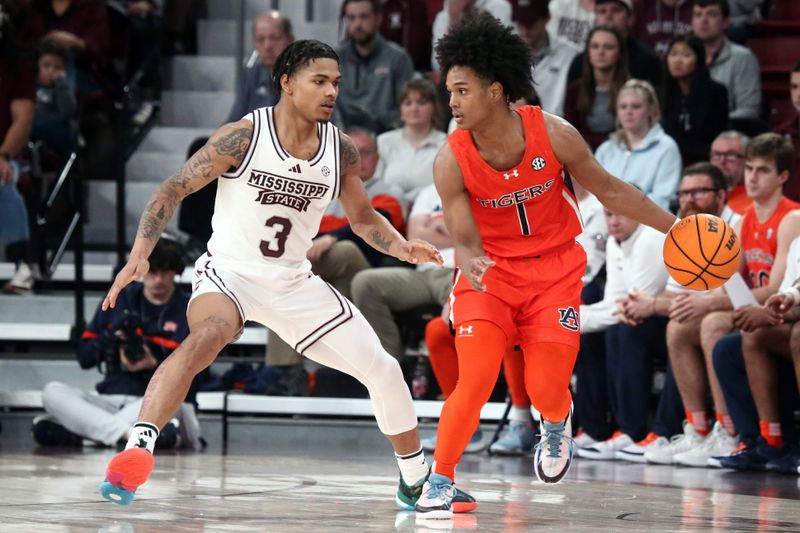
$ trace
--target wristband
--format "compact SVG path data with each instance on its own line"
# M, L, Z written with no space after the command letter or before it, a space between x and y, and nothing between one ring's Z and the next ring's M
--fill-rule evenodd
M795 305L800 304L800 289L796 286L793 285L788 289L781 294L786 296L790 296L793 300Z

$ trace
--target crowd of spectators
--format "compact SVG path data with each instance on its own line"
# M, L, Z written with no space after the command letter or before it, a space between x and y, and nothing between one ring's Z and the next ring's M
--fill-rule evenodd
M334 122L348 132L362 157L362 178L373 205L407 236L426 239L440 248L447 259L445 269L410 268L388 262L352 235L340 206L331 203L309 254L314 271L356 303L390 352L401 361L410 378L419 346L409 346L399 314L433 306L443 308L425 327L423 351L427 351L443 396L451 392L459 371L446 315L455 261L432 176L432 160L451 129L446 90L432 50L434 42L461 18L483 9L514 28L534 52L535 99L508 104L535 104L570 121L583 135L603 167L681 216L707 212L724 218L740 235L745 249L741 276L749 289L746 301L723 290L688 292L670 279L659 258L664 235L601 207L594 197L574 183L586 229L579 239L589 255L581 308L582 346L575 372L576 443L583 458L797 472L800 462L794 420L800 362L796 328L800 295L793 287L800 262L800 174L796 164L800 153L800 64L785 78L784 106L762 93L760 62L747 46L771 3L749 0L441 0L342 0L340 18L345 37L338 47L342 77ZM9 258L30 278L26 208L16 188L18 159L29 136L63 155L76 145L75 107L113 89L115 71L105 3L91 0L51 0L1 4L0 76L15 82L0 86L0 231ZM254 60L245 68L229 121L278 101L271 79L274 60L297 36L287 16L273 10L259 15L252 24ZM536 425L524 387L524 356L512 346L503 363L512 403L510 428L491 449L497 454L529 453ZM265 362L280 369L285 393L303 395L313 393L301 356L270 334ZM120 2L117 7L134 19L129 70L150 54L143 44L166 8L157 2ZM181 208L180 225L198 250L209 236L214 190L211 186L188 199ZM148 73L144 102L158 99L158 74ZM651 402L654 378L664 370L658 402ZM12 279L6 290L22 293L31 288ZM118 434L93 439L110 443L124 434L120 423ZM468 451L479 451L484 443L477 433ZM776 297L790 310L777 312ZM200 138L189 150L191 154L206 141ZM778 118L770 115L772 108L786 110ZM64 393L54 384L49 393Z

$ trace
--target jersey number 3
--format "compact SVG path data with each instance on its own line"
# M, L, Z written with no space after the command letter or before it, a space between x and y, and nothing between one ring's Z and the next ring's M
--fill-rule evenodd
M283 217L273 216L266 221L265 226L273 230L275 234L268 240L261 240L260 245L260 250L265 257L277 258L283 255L285 251L285 244L291 230L292 224L290 220Z

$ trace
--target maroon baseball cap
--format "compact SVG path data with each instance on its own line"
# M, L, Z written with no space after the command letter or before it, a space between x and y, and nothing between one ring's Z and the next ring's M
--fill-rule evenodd
M512 8L512 20L524 26L530 26L539 20L544 17L549 16L549 7L548 9L549 0L511 0Z

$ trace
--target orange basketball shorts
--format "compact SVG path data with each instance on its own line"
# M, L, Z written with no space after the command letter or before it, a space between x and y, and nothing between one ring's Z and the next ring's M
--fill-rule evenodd
M511 340L517 334L522 348L538 342L557 342L579 348L580 331L579 316L580 294L587 261L583 248L578 243L570 243L563 247L542 255L528 258L514 258L490 257L497 264L488 270L484 278L486 292L480 292L473 289L464 275L457 269L453 291L450 298L453 323L457 330L459 325L472 320L486 320L497 324Z

